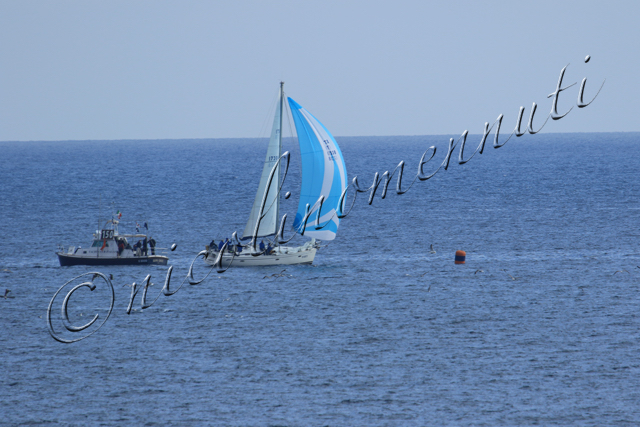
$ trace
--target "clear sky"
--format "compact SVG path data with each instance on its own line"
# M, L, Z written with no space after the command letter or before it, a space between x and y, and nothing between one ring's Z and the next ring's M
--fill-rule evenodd
M637 102L640 98L640 1L445 1L257 1L125 0L96 1L0 0L0 141L45 140L217 138L261 136L281 80L285 81L285 92L320 119L337 136L451 134L482 133L484 123L504 114L503 130L512 129L520 106L526 107L525 122L533 102L539 103L537 118L547 114L551 105L547 95L554 91L561 68L570 63L563 81L578 84L560 95L559 112L575 104L581 79L587 77L585 99L590 99L606 77L605 87L591 106L574 110L562 120L548 123L542 132L585 132L640 131Z

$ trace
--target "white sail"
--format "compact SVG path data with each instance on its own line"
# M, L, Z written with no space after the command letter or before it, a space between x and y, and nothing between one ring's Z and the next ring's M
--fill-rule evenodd
M281 155L282 137L281 139L282 116L283 92L281 84L280 94L274 118L272 130L260 181L246 226L243 233L243 239L247 239L252 237L259 217L261 204L267 188L271 171ZM280 176L280 165L278 165L270 185L263 213L263 217L260 223L256 237L262 237L276 234L276 230L279 212L279 198L277 193Z

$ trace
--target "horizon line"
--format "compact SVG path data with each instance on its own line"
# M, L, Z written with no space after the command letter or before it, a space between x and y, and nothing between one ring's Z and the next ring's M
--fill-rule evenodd
M42 142L115 142L138 141L148 142L155 141L183 141L187 140L196 141L221 140L249 140L253 139L257 140L266 139L270 137L207 137L205 138L145 138L141 139L131 138L109 139L65 139L43 140L2 140L0 143ZM334 136L334 138L357 138L412 137L450 137L455 134L413 134L411 135L362 135L340 136ZM548 132L541 135L551 135L590 134L603 134L624 133L628 134L635 133L640 133L640 131L600 131L596 132ZM480 133L469 133L468 136L483 135ZM291 136L284 138L295 138Z

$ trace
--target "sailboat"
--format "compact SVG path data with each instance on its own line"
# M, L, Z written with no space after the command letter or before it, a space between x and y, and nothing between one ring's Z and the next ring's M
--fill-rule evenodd
M299 202L293 225L294 232L312 239L301 246L277 246L275 238L273 248L269 239L277 236L280 211L280 182L282 147L282 124L285 111L285 97L281 81L278 103L273 122L272 130L260 180L249 217L241 239L243 241L251 239L250 244L229 245L220 256L220 248L214 246L207 249L205 260L208 264L215 265L219 257L223 267L234 266L255 266L309 264L313 263L320 241L329 241L334 239L339 225L340 206L343 202L347 186L347 174L344 159L337 143L326 127L305 109L292 99L287 97L286 102L294 120L301 157L301 185ZM257 239L268 239L268 246L263 249L257 246Z

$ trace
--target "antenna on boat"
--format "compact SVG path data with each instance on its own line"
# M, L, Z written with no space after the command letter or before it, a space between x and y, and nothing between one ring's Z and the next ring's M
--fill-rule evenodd
M101 228L101 195L100 193L99 204L99 210L98 221L98 225L97 232L98 230L98 233Z

